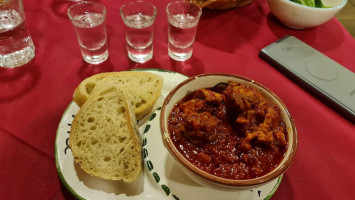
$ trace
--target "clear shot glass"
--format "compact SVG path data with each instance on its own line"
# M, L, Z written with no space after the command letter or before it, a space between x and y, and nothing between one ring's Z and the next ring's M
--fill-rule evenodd
M106 18L106 9L104 5L98 2L82 1L69 7L67 13L68 16L71 21L74 28L81 51L83 59L88 63L93 64L99 64L105 61L109 57L107 42L106 26L105 22Z
M120 11L121 16L125 27L125 34L127 46L128 57L134 62L143 63L150 60L153 56L153 48L154 28L153 26L155 19L157 11L155 6L150 3L142 1L133 1L128 3L121 6Z
M169 22L168 29L168 53L171 58L178 61L184 61L189 59L192 55L194 42L198 24L200 17L202 13L202 9L197 5L193 3L186 1L176 1L168 4L166 9L168 21Z
M4 0L0 2L0 67L8 68L12 68L16 67L21 66L29 62L34 58L35 54L35 47L29 32L26 26L24 9L22 0Z

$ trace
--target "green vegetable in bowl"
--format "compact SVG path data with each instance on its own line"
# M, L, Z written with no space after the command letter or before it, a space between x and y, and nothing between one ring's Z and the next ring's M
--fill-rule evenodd
M321 8L325 8L328 6L324 6L321 0L315 0L315 7Z
M311 7L322 8L326 8L326 6L324 6L321 0L290 0L296 3L300 3L299 4Z

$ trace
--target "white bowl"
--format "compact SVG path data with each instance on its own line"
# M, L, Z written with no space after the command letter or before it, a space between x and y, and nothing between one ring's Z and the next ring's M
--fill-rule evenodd
M344 7L348 0L322 0L323 4L328 8L316 8L303 5L293 2L289 0L267 0L272 13L285 25L291 28L297 29L301 29L315 27L324 23L328 21L333 17Z
M160 121L160 125L163 142L169 153L174 159L185 173L188 176L193 180L201 185L217 189L244 189L259 186L270 182L284 173L293 161L297 147L297 131L293 119L290 115L284 103L272 92L260 84L246 78L230 74L202 74L188 79L184 81L177 86L169 93L162 106ZM210 88L215 86L220 83L226 83L229 81L234 81L256 88L261 91L264 97L274 102L279 106L283 120L286 126L288 142L287 150L283 158L276 168L263 176L251 179L238 180L223 178L210 174L200 169L192 164L178 151L173 142L168 131L168 117L172 109L177 102L188 94L202 88Z

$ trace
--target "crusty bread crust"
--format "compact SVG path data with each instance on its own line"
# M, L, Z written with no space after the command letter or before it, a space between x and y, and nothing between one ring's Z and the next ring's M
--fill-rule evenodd
M131 102L135 114L137 119L138 120L142 119L146 114L150 113L153 108L155 103L160 96L163 84L163 80L161 76L152 73L139 71L123 71L121 72L110 72L97 74L87 78L88 79L83 80L80 84L75 90L73 95L73 99L78 105L80 107L87 101L91 94L99 92L104 89L113 85L117 85L123 90L124 90Z
M74 159L81 167L84 171L91 175L105 179L112 180L122 180L126 182L132 182L138 177L142 168L142 163L140 138L136 121L135 116L132 110L131 105L124 92L118 86L110 86L99 92L92 95L80 109L76 115L72 124L69 138L69 142Z

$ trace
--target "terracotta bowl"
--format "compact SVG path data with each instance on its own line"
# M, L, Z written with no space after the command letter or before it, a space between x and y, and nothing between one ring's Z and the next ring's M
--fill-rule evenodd
M267 183L277 178L284 173L289 167L294 159L297 147L297 133L293 118L292 118L285 105L275 94L265 87L260 84L246 78L229 74L202 74L188 79L176 86L167 96L162 106L160 121L160 125L163 143L171 156L186 174L193 180L201 185L218 189L244 189L259 186ZM218 177L208 173L198 168L188 161L175 147L168 131L167 122L168 124L168 117L173 107L177 102L188 94L202 88L209 88L221 83L226 83L231 80L239 82L246 85L256 88L261 91L266 98L274 102L279 106L283 120L286 126L288 140L288 144L286 152L282 160L276 168L263 176L251 179L241 180L236 180Z

